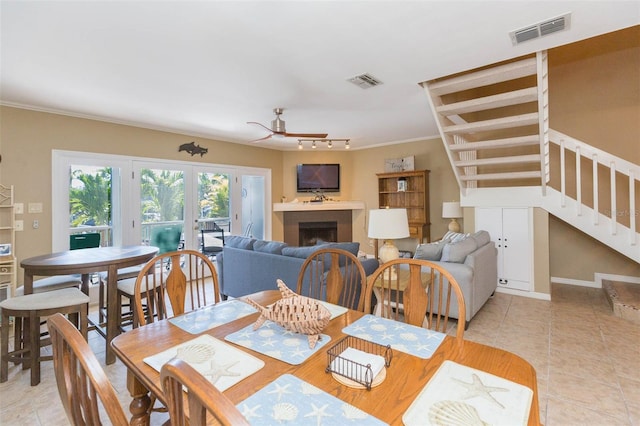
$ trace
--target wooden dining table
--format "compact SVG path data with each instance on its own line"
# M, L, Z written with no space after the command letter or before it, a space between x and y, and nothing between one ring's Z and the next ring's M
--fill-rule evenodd
M119 334L119 329L117 319L121 314L118 310L117 295L117 269L143 264L153 258L158 251L157 247L140 245L140 246L106 247L91 248L63 251L24 259L20 264L24 271L24 294L32 294L34 276L46 276L76 274L82 274L82 290L85 294L89 294L89 275L96 272L107 271L107 322L104 334L106 342L106 364L115 362L115 355L110 344L113 338Z
M320 350L298 365L292 365L263 354L237 346L264 361L265 366L223 392L234 404L238 404L284 374L291 374L391 425L401 425L404 414L441 365L447 360L492 374L529 388L533 393L527 425L540 425L536 375L535 369L521 357L501 349L447 335L429 360L395 350L385 381L370 390L353 388L343 385L330 374L325 372L327 365L327 350ZM149 425L148 411L151 393L161 401L166 402L159 379L159 372L144 361L147 357L160 353L195 337L194 335L173 324L168 320L162 320L127 332L116 337L112 342L114 352L128 369L127 386L132 398L130 406L132 425ZM362 312L349 310L344 314L332 319L322 333L331 336L331 342L336 342L346 336L342 330L363 316ZM228 335L244 328L256 321L258 314L254 313L200 333L223 340ZM281 297L278 291L264 291L247 296L264 306L276 301Z

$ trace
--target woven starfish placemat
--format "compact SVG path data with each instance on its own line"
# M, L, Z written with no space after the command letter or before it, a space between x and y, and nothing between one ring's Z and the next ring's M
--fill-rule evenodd
M343 329L344 333L385 346L390 345L392 349L407 353L425 359L429 359L442 342L446 335L435 331L388 319L367 314Z
M169 319L169 322L192 334L199 334L205 331L251 314L257 312L251 305L239 300L230 300L207 306L173 318Z
M256 330L253 329L253 324L226 336L225 340L239 345L287 363L295 365L300 364L323 347L332 339L329 335L321 334L319 340L313 349L309 349L308 339L307 335L292 332L285 329L274 322L267 320L261 327Z
M423 426L429 424L437 425L442 423L445 419L458 418L465 419L467 424L516 425L527 425L533 394L532 390L524 386L492 374L450 361L445 360L403 416L403 422L405 426Z
M261 360L209 335L203 335L196 338L144 359L147 364L159 371L165 363L174 358L178 358L188 363L221 391L225 390L264 367L264 362Z
M260 425L288 424L293 425L321 425L328 426L361 425L374 426L387 424L351 405L292 375L285 374L279 377L236 406L253 426Z

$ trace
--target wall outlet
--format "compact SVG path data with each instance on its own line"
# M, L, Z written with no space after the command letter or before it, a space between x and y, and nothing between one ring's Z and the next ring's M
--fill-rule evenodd
M23 231L24 227L24 223L23 220L16 220L15 223L15 231Z
M43 211L43 205L41 202L38 202L34 203L28 203L28 212L31 213L42 213Z

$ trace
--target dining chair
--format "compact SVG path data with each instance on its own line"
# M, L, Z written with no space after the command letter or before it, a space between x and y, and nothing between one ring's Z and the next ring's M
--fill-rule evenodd
M207 424L218 424L226 426L249 425L249 423L233 403L210 382L186 362L178 358L174 358L163 365L160 374L161 383L167 404L170 419L172 426L203 426ZM188 419L185 408L185 397L188 405Z
M91 348L78 330L62 314L56 314L48 318L47 324L52 343L54 370L59 394L68 419L74 425L99 425L104 423L101 419L100 404L103 408L111 424L116 425L123 425L128 424L128 419L118 399L116 392Z
M124 268L118 270L116 280L118 284L118 297L127 299L126 303L120 305L121 316L118 320L119 327L135 326L134 315L134 304L133 283L144 266L143 264L130 267ZM151 228L149 246L158 247L158 254L162 254L179 250L183 228L182 224L169 225L155 226ZM99 307L98 311L100 325L106 322L107 311L105 290L108 276L106 272L102 272L100 276L99 301ZM129 309L121 313L123 307L128 307Z
M307 257L300 269L297 282L297 290L298 294L360 311L364 310L364 291L367 280L365 270L357 257L347 250L334 248L327 248L317 250Z
M448 326L449 317L453 315L457 316L456 338L462 339L464 334L466 313L464 296L460 287L455 279L448 271L438 264L425 260L406 258L400 258L382 264L373 274L369 276L364 301L364 310L368 313L372 312L379 316L446 333ZM453 304L452 292L456 296Z
M220 302L218 279L215 266L207 256L195 250L180 250L159 255L148 262L142 269L135 280L125 280L118 283L119 290L123 290L126 284L134 299L134 323L142 326L154 321L178 315L201 307ZM170 267L166 267L168 259Z
M80 330L81 335L86 339L88 331L88 314L89 296L85 294L78 288L64 288L55 290L13 297L0 302L0 308L2 319L2 325L0 335L0 383L8 380L8 362L22 363L23 369L30 368L31 387L40 383L40 362L46 360L51 360L50 356L41 355L40 348L49 344L48 335L41 336L41 319L58 313L69 315ZM9 317L13 317L14 331L14 347L11 352L8 347L9 339Z
M219 226L215 221L201 221L199 225L201 236L201 249L202 253L208 256L213 257L222 251L225 241L224 229Z

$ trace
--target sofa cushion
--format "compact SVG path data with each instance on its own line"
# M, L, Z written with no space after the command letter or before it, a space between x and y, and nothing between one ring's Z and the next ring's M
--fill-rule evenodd
M253 246L256 240L252 238L245 237L239 236L229 236L225 238L225 245L234 248L249 250L253 250Z
M441 259L444 246L450 241L448 240L439 240L441 241L431 243L423 244L419 244L416 249L413 259L420 259L424 260L437 261Z
M327 248L342 249L347 251L351 253L357 257L359 249L359 242L330 242L328 243L323 243L324 247L322 248Z
M253 250L259 252L269 253L274 254L282 254L283 247L287 247L287 244L283 242L273 241L256 240L253 245Z
M490 236L488 232L484 230L479 230L471 236L475 239L477 247L481 247L489 243L491 240Z
M319 244L321 245L307 246L297 247L287 246L282 249L282 255L286 256L295 257L306 259L310 255L316 251L323 248L327 248L327 244Z
M448 243L444 245L442 254L441 261L446 262L463 263L468 254L472 253L477 247L475 238L466 238L460 241Z

